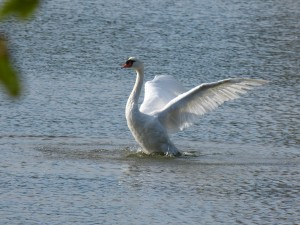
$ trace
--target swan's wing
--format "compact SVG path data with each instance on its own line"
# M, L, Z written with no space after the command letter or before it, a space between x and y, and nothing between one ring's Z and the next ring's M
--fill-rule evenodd
M189 91L178 96L167 104L164 109L160 111L157 115L159 119L169 132L175 132L191 126L196 118L216 108L220 105L226 101L235 99L239 98L239 95L244 93L248 90L252 89L253 87L261 85L268 81L253 79L227 79L212 83L208 83L202 84L194 88Z
M166 75L162 75L158 76L154 76L156 77L152 80L145 83L145 91L144 100L140 107L140 111L146 114L152 114L155 112L160 110L165 107L167 103L168 103L173 99L186 91L183 86L176 81L172 76Z

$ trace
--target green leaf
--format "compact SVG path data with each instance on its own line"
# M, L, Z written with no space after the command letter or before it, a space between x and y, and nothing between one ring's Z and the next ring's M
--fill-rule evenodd
M14 68L11 64L9 58L9 56L6 42L1 36L0 39L0 83L2 83L8 92L11 96L16 97L20 95L21 88L18 76Z
M5 0L0 9L0 19L2 19L8 16L9 15L14 15L20 18L21 19L26 19L32 15L35 10L38 6L40 2L40 0Z

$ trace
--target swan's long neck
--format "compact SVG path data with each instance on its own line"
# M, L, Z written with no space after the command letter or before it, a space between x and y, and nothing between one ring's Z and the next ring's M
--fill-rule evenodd
M142 67L136 70L136 72L137 74L135 84L131 93L128 99L126 107L126 115L128 115L128 113L135 111L139 111L138 104L138 100L141 93L142 85L143 85L144 71L143 67Z

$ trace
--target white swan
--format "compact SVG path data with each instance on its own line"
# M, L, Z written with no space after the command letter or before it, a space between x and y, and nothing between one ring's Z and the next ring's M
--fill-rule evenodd
M195 119L204 114L216 108L226 101L239 98L239 94L244 93L255 86L261 85L267 82L263 80L238 78L232 79L227 79L212 83L205 83L187 91L171 76L157 76L151 81L146 82L145 87L145 93L144 100L139 109L138 104L138 100L142 89L144 74L144 66L141 61L130 56L122 68L131 68L135 70L137 74L135 84L126 104L126 118L128 126L138 144L142 147L142 151L147 154L160 153L171 156L179 156L181 154L171 141L168 134L182 130L192 125Z

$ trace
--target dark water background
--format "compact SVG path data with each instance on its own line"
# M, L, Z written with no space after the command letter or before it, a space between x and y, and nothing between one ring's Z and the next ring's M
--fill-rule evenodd
M2 91L0 99L0 224L300 224L300 103L299 40L300 2L295 0L279 1L209 1L205 0L175 1L100 1L92 0L84 1L54 0L43 2L38 12L32 20L25 23L11 21L0 24L1 32L5 32L9 39L14 62L21 73L24 86L23 97L17 101L12 101ZM210 82L230 77L248 77L270 80L269 84L250 92L238 100L226 103L215 111L202 117L195 127L171 137L180 149L193 155L174 159L159 157L147 157L136 153L137 146L128 130L124 116L124 108L135 79L133 71L121 70L120 66L128 56L136 56L144 61L146 79L152 79L155 74L171 74L189 88L203 82Z

